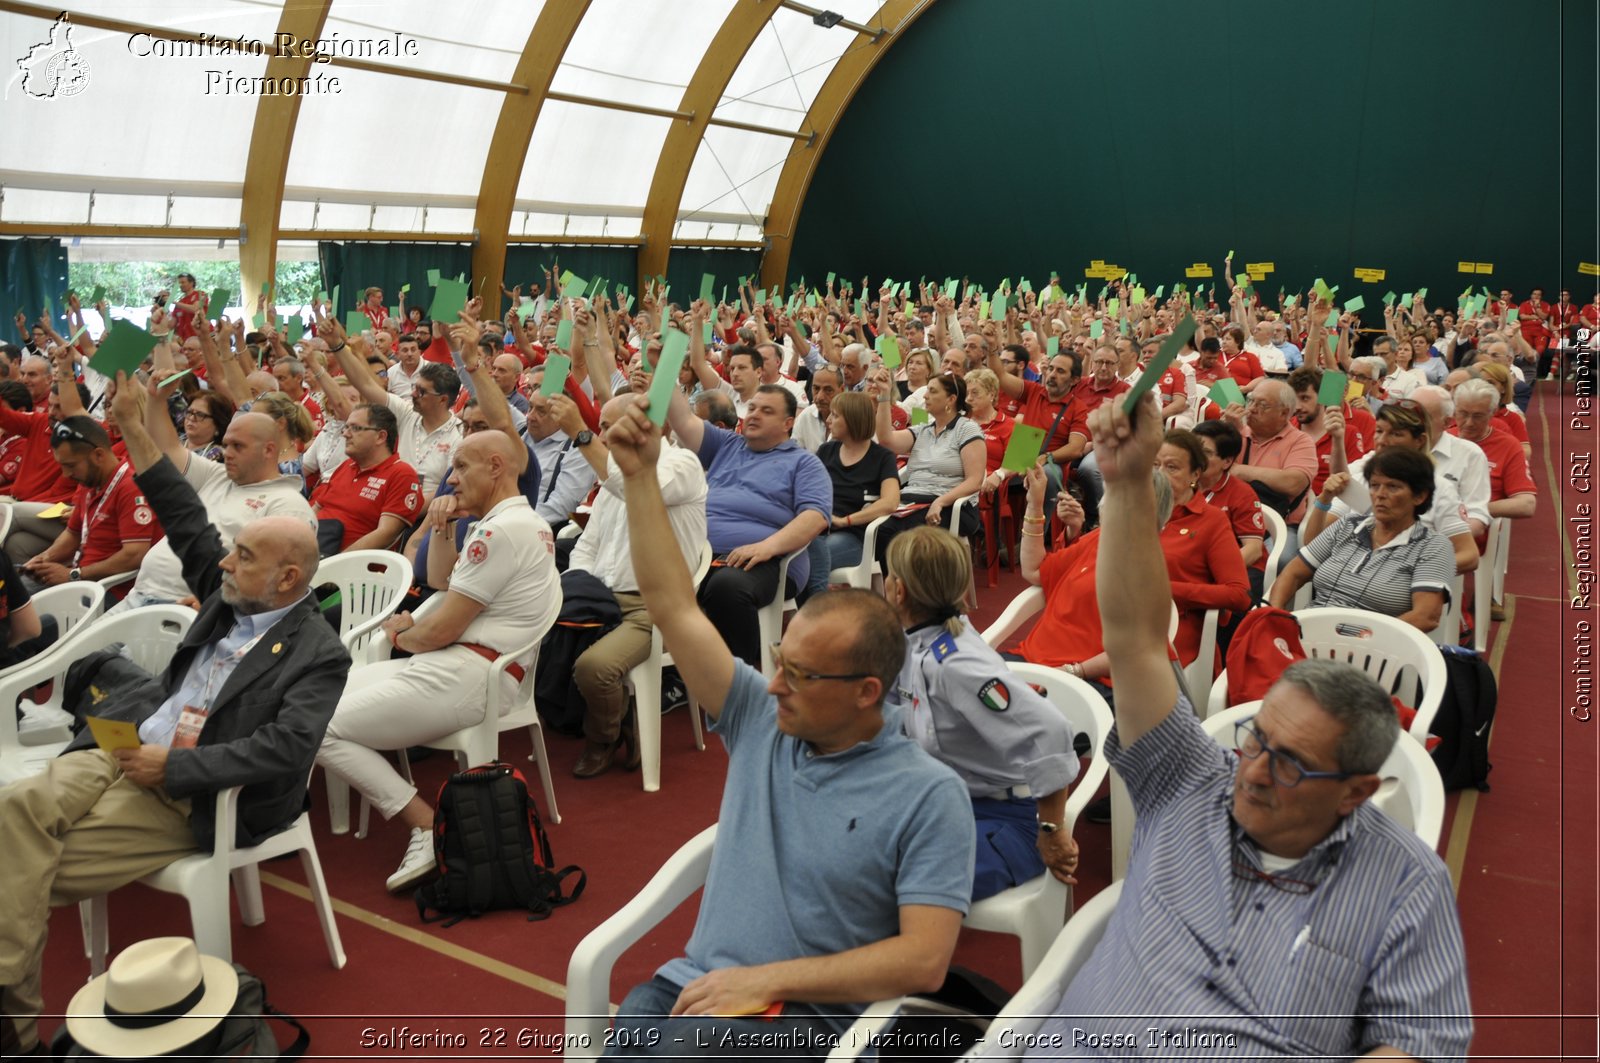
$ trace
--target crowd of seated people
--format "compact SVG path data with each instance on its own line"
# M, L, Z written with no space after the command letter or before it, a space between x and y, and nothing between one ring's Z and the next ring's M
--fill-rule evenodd
M1477 570L1492 520L1532 517L1538 493L1527 467L1526 384L1551 371L1600 306L1511 298L1431 312L1420 297L1386 307L1376 329L1314 292L1268 301L1228 276L1221 300L1198 289L1151 295L1124 278L1093 297L1084 289L958 291L933 285L766 293L744 284L734 303L674 305L663 285L569 300L550 276L497 321L479 297L445 321L363 291L364 329L346 333L342 307L314 303L309 328L283 329L271 308L258 328L211 312L190 277L149 314L156 347L137 372L108 381L87 367L102 336L19 319L22 343L0 359L0 486L8 508L4 611L13 647L40 635L27 595L73 580L124 580L118 612L191 599L203 616L159 698L139 708L142 749L110 758L84 749L59 761L111 802L128 786L162 798L126 813L167 833L153 850L97 875L78 867L71 842L35 819L7 829L61 898L130 879L210 839L203 794L233 783L261 787L252 832L276 830L314 762L343 777L410 836L390 889L408 889L432 873L431 808L382 753L436 740L482 718L489 661L551 628L564 600L559 569L585 574L617 603L622 620L575 662L586 747L572 774L587 779L632 762L626 673L647 657L652 626L711 652L679 670L731 745L830 754L863 742L926 792L930 810L978 818L977 853L899 822L900 843L961 873L877 866L885 908L842 921L833 956L893 945L854 976L794 970L755 989L719 978L720 948L709 930L630 1013L763 995L840 1005L934 982L966 904L1045 871L1070 878L1078 856L1073 838L1054 829L1077 762L1057 717L1030 698L963 618L971 562L960 537L1004 534L977 511L1014 490L1022 516L1015 550L1025 578L1043 591L1043 612L1014 655L1082 678L1122 713L1127 660L1149 650L1140 598L1121 574L1122 603L1107 609L1109 528L1136 510L1155 534L1118 540L1114 554L1146 567L1145 546L1163 562L1179 625L1166 655L1188 665L1208 609L1237 615L1262 599L1286 608L1309 582L1313 601L1392 614L1428 632L1439 624L1457 577ZM260 640L304 626L317 559L363 549L402 551L414 564L417 597L442 596L421 618L403 609L383 626L395 659L357 668L319 631L283 688L306 696L239 711L253 726L205 727L205 713L238 697L214 669L260 665ZM1174 327L1191 315L1198 329L1159 378L1133 445L1122 404ZM669 394L664 443L641 406L671 329L687 333L690 355ZM861 563L863 529L881 516L876 558L882 596L829 593L829 573ZM23 965L0 968L8 1008L36 1009L30 923L18 931ZM1272 724L1284 729L1290 702L1323 704L1333 727L1356 726L1324 699L1356 694L1315 677L1280 697ZM753 936L748 961L782 966L824 946ZM780 646L761 645L759 610L790 597L801 606ZM1253 730L1259 789L1283 785L1273 726ZM1290 538L1276 582L1267 582L1264 506L1282 516ZM987 668L1012 693L1007 720L962 682ZM1026 473L1001 467L1019 425L1044 435ZM1120 754L1137 761L1141 733L1173 730L1144 704ZM1298 855L1267 827L1250 835L1263 865ZM1306 755L1364 780L1372 756ZM684 599L683 588L705 542L714 556L709 576ZM739 814L786 822L794 811L760 802ZM1323 381L1343 373L1351 390L1325 403ZM283 755L247 762L284 727ZM1367 795L1353 786L1337 814L1349 817ZM37 802L58 771L23 785ZM883 974L909 955L910 977ZM564 380L545 388L556 353ZM955 772L921 763L917 745ZM641 530L656 552L640 565ZM812 912L818 892L790 900ZM730 857L723 879L749 869Z

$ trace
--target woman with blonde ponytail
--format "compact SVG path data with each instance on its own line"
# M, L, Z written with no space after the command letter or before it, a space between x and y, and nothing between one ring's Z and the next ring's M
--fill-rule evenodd
M970 575L968 547L948 531L925 525L897 536L887 550L885 593L907 630L906 660L890 700L898 703L905 732L963 779L972 800L977 836L973 899L980 900L1048 871L1071 884L1079 856L1076 843L1061 826L1069 786L1079 770L1071 729L1059 711L1012 672L998 653L986 644L962 613Z

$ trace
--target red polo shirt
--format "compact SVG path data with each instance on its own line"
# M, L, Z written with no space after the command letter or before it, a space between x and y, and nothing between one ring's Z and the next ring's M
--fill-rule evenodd
M1541 301L1536 305L1530 300L1526 300L1518 307L1519 315L1518 323L1525 341L1536 350L1542 350L1548 343L1552 334L1539 314L1548 316L1551 312L1551 304Z
M1525 419L1520 413L1515 413L1503 405L1497 407L1494 414L1494 427L1508 433L1521 444L1526 444L1530 442Z
M338 519L344 523L342 550L377 528L383 515L395 514L408 524L418 519L424 505L419 478L413 467L392 455L366 471L361 470L353 459L346 459L315 491L311 501L318 519Z
M1088 439L1087 412L1081 404L1075 401L1071 391L1059 402L1050 400L1044 384L1024 380L1020 419L1025 423L1044 430L1047 436L1041 451L1053 451L1066 445L1074 432Z
M1252 381L1265 375L1259 360L1254 353L1246 350L1230 358L1225 353L1219 356L1218 363L1225 374L1232 377L1242 388Z
M26 448L27 440L25 436L17 434L8 434L0 443L0 485L9 486L17 477Z
M1127 381L1115 378L1111 384L1102 388L1095 384L1092 377L1081 378L1072 390L1072 394L1084 411L1084 416L1097 409L1107 401L1121 395L1130 390L1131 386Z
M1527 470L1526 456L1515 438L1492 424L1488 436L1476 442L1486 457L1489 469L1491 490L1490 501L1497 501L1524 493L1537 493L1537 487ZM1458 427L1452 426L1447 432L1459 437Z
M1330 463L1333 438L1330 433L1325 432L1314 441L1318 462L1317 472L1312 479L1311 493L1318 494L1331 472ZM1364 445L1348 425L1342 441L1347 463L1352 463L1368 451L1370 447Z
M986 450L985 471L986 475L994 472L1000 468L1006 450L1009 445L1015 421L999 411L985 424L979 425L984 437Z
M1042 562L1040 574L1046 604L1036 624L1016 649L1028 662L1056 667L1089 659L1104 651L1103 637L1096 594L1096 567L1100 534L1098 529L1086 534L1065 548L1049 552Z
M180 342L197 335L197 329L195 323L197 313L208 313L208 297L197 288L172 303L170 307L173 330ZM224 309L219 307L219 314Z
M66 477L55 459L51 441L52 426L47 411L20 412L0 407L0 431L23 436L22 455L16 478L8 492L18 501L49 503L64 502L73 497L78 485Z
M145 498L135 483L132 467L124 463L102 487L94 489L79 485L73 499L73 510L67 527L78 536L80 544L77 566L82 567L99 562L115 554L125 542L158 542L164 534Z
M1259 499L1250 485L1225 473L1220 481L1203 494L1207 503L1224 514L1229 521L1236 543L1242 545L1243 538L1252 537L1262 539L1264 546L1267 530ZM1252 567L1262 571L1265 567L1265 549Z
M1342 406L1342 412L1346 422L1345 436L1347 444L1347 455L1352 444L1359 447L1354 456L1366 453L1373 449L1375 438L1376 419L1363 398L1354 404L1346 402Z
M1175 507L1160 536L1174 601L1180 613L1179 629L1174 641L1180 662L1187 665L1198 656L1205 611L1212 608L1242 611L1250 608L1250 584L1228 516L1210 505L1198 491L1187 503Z

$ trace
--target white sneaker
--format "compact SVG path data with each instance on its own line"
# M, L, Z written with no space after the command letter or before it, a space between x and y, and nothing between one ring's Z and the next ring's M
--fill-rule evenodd
M435 873L436 865L432 833L425 829L413 828L405 855L397 871L387 879L386 886L390 892L399 892L417 885Z

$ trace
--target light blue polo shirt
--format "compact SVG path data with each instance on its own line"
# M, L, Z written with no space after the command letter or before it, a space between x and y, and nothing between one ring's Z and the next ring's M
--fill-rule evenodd
M903 735L898 712L888 708L878 736L838 754L814 755L807 743L778 731L775 698L766 692L767 679L746 664L736 660L733 682L714 730L721 735L731 755L716 842L696 925L684 956L670 961L656 973L681 987L712 970L839 953L886 939L899 933L899 907L910 904L969 910L975 846L970 802L959 778ZM840 1031L868 1002L855 1005L826 1005Z
M790 439L765 452L752 452L741 435L706 423L698 456L707 473L707 537L717 555L764 540L806 511L814 511L824 519L824 528L831 520L833 497L831 478L819 459ZM788 574L798 587L805 587L809 572L809 559L803 550L792 560Z

